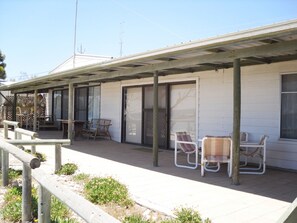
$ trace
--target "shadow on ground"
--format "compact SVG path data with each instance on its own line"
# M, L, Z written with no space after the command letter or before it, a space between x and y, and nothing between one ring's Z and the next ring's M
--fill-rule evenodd
M173 162L174 154L172 150L159 150L159 167L153 167L153 161L152 150L151 148L138 145L125 144L103 139L89 140L81 137L79 140L73 141L72 145L66 147L72 150L81 152L118 162L166 174L191 180L205 183L245 192L267 197L288 202L292 202L297 196L297 173L288 171L278 170L268 168L266 173L263 175L240 175L240 185L236 186L232 184L231 178L227 177L226 165L217 173L206 173L205 177L201 177L200 172L200 167L195 170L175 167ZM39 138L61 138L63 132L55 131L39 131Z

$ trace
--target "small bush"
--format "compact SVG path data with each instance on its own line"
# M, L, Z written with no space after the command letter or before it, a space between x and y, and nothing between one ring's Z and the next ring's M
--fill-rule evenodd
M71 218L63 218L57 217L59 218L51 219L51 223L79 223L77 221Z
M68 208L59 200L56 197L52 196L51 199L51 219L57 222L60 222L56 220L59 219L65 219L69 217L70 216L70 212Z
M21 221L22 215L22 188L20 187L12 187L5 193L4 198L5 203L3 206L1 211L0 211L2 216L4 220L7 220L13 222L17 222ZM35 188L32 188L32 215L34 219L37 219L37 209L38 205L37 200L37 193Z
M17 170L10 168L9 168L8 172L8 176L10 180L13 180L17 178L21 175L22 175L22 170Z
M38 152L35 153L37 154L32 154L34 156L38 158L41 162L45 162L46 160L46 155ZM31 154L31 151L30 149L27 149L24 151Z
M128 216L124 218L123 223L153 223L152 221L144 219L141 215L130 215L132 216Z
M89 181L90 177L90 175L84 173L80 173L80 174L73 176L73 180L77 182L85 182Z
M21 221L22 213L22 201L21 196L17 196L19 197L14 197L14 199L8 202L2 207L1 214L4 220L7 220L12 222L16 222Z
M129 199L127 187L114 179L110 177L106 177L108 178L94 178L92 179L85 185L84 190L87 199L96 204L102 204L113 203L124 206L131 206L133 202Z
M66 164L61 166L60 170L56 171L56 174L61 175L71 175L75 173L75 172L78 168L76 164L70 163L66 163Z
M203 221L198 211L196 211L190 208L181 208L176 210L175 211L176 219L162 221L162 223L211 223L211 220L207 218L205 221Z
M4 197L4 201L7 202L11 202L9 201L13 200L18 197L21 197L22 193L22 187L14 187L10 188L5 194Z

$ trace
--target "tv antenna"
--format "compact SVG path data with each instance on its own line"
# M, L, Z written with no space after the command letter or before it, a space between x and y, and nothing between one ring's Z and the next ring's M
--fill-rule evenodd
M81 54L84 54L86 50L85 51L85 47L83 50L82 43L78 49L77 47L77 52Z
M76 40L77 24L77 20L78 4L78 0L76 0L76 5L75 14L75 18L74 33L74 40L73 55L73 69L75 66L75 62L76 46Z
M122 57L123 53L123 40L124 28L124 24L125 22L124 21L120 23L120 57Z

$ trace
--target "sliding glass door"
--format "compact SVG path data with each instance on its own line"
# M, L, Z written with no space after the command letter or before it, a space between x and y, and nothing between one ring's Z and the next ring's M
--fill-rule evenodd
M183 131L190 133L190 134L194 140L196 136L196 83L183 83L177 84L163 84L158 86L158 142L160 148L174 148L174 132ZM124 95L123 99L124 104L123 113L123 141L125 142L141 144L152 146L153 142L153 86L141 86L124 88Z
M133 88L128 88L124 90L125 100L125 109L124 113L125 125L125 141L127 142L140 144L142 141L142 137L141 139L142 133L142 88L140 87L137 87Z
M76 120L80 120L85 121L87 120L88 104L88 88L77 88L75 92L75 107L74 111L75 111L74 115L74 119Z
M167 116L168 118L167 109L167 85L162 85L158 87L158 143L160 147L165 148L167 147ZM153 143L153 87L151 86L148 86L144 87L144 126L143 139L143 143L147 145L152 145Z
M174 132L184 131L188 132L193 140L195 139L196 135L196 84L179 84L177 85L171 85L170 88L170 147L173 148L174 146Z

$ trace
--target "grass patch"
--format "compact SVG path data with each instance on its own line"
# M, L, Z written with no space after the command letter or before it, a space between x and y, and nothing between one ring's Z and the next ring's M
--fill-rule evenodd
M21 222L22 214L22 187L13 187L8 189L4 196L4 204L0 212L2 218L7 222ZM61 202L53 196L51 198L51 222L56 223L77 223L76 219L71 218L71 213L69 209ZM36 188L32 188L32 215L33 217L32 221L36 222L38 217L38 203L37 192Z
M62 165L60 169L61 170L56 171L55 173L59 175L73 175L78 168L79 167L75 164L73 163L67 163L63 165Z
M51 196L51 219L55 221L53 222L60 222L57 220L65 219L69 218L70 214L69 208L68 208L58 199L55 196Z
M149 220L143 219L145 218L140 215L130 215L132 216L128 216L124 218L123 223L153 223L155 222Z
M8 170L8 176L9 180L14 180L18 178L22 175L22 170L17 170L10 168Z
M87 199L96 204L104 204L113 203L117 204L121 206L128 206L126 207L132 206L133 203L131 199L129 198L128 191L127 187L111 177L101 178L97 177L92 179L85 185L84 190Z
M35 153L37 154L31 154L31 150L29 149L28 149L24 150L24 151L38 158L41 162L45 162L46 160L46 155L38 152Z
M10 168L8 170L8 178L10 182L19 178L22 174L22 170L17 170ZM0 182L2 186L2 172L0 169Z
M4 198L5 203L2 208L0 212L4 220L12 222L20 222L22 217L22 188L20 187L12 187L5 193ZM37 192L35 188L32 188L32 213L33 219L37 219L38 209L37 196Z
M74 176L73 175L73 180L76 182L85 183L89 181L90 180L90 176L89 174L81 173L79 174L78 174Z
M190 208L178 208L180 209L176 209L174 213L176 216L176 218L174 219L167 220L160 222L163 223L211 223L211 220L207 218L208 219L203 220L200 215L199 212Z
M194 210L190 208L182 208L175 210L175 212L176 218L162 220L156 222L165 223L211 223L211 221L209 219L203 220L200 215L199 212ZM134 215L127 216L124 218L123 223L156 223L155 221L146 219L142 216L139 214L132 214Z

